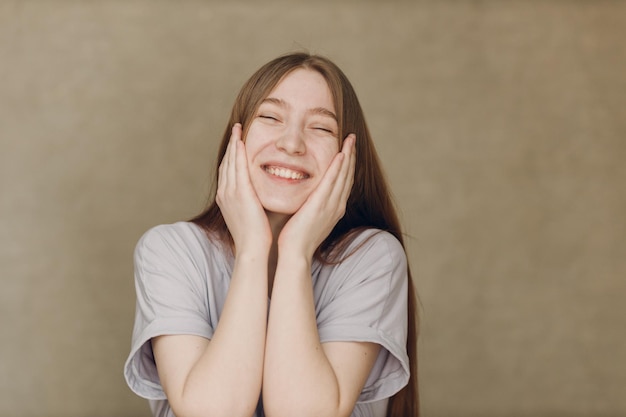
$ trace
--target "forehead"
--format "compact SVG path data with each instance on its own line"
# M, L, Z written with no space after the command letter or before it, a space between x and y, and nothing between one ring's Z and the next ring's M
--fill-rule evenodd
M325 79L319 72L309 69L299 68L285 75L268 95L268 98L273 98L278 99L292 106L305 107L325 107L334 112L334 100L330 89Z

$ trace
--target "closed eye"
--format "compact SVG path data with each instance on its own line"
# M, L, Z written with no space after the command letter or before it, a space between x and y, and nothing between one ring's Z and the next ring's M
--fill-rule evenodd
M265 120L270 123L280 123L281 120L277 117L273 115L267 114L259 114L258 117Z
M332 128L324 126L315 126L315 125L311 127L313 130L318 132L321 134L328 134L334 136L336 136L336 134L334 130Z

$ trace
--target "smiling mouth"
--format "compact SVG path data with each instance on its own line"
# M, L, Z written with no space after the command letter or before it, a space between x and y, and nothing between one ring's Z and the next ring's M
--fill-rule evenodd
M299 180L309 178L309 175L306 173L289 169L283 167L267 166L263 166L264 171L271 175L286 179Z

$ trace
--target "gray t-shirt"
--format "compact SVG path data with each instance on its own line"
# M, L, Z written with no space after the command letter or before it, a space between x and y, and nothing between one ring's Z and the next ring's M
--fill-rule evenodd
M179 222L174 224L157 226L147 231L139 241L135 250L135 281L137 298L135 320L130 353L123 370L128 386L138 395L147 399L155 417L174 417L160 383L150 341L155 336L181 334L202 336L210 340L218 324L229 286L234 260L229 250L225 250L219 242L210 240L201 228L190 222ZM358 247L354 253L338 265L326 265L313 260L311 274L313 284L317 325L321 342L340 341L357 341L378 343L382 348L350 417L383 417L387 399L406 385L409 376L408 357L406 352L407 322L407 265L404 251L397 239L387 232L370 229L360 233L347 249L348 253ZM254 417L262 417L262 411L260 406Z

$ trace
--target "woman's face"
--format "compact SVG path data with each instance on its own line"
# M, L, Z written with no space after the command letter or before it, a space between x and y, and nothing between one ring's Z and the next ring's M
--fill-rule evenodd
M260 105L249 127L245 140L248 163L251 181L261 203L268 212L289 215L293 214L299 209L319 183L334 157L339 152L338 126L331 92L323 76L315 71L304 69L297 69L285 76Z

